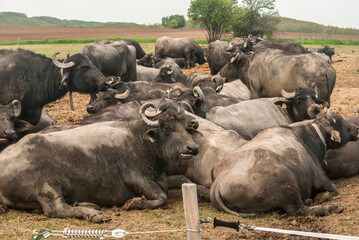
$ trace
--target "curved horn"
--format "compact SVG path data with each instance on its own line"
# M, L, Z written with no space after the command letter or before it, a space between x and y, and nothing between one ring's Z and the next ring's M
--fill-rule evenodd
M203 102L205 101L205 97L203 93L203 92L200 87L196 86L193 88L193 95L197 98L198 98Z
M192 87L199 86L201 86L203 84L204 80L202 77L198 76L192 81Z
M281 89L281 92L282 96L288 99L294 98L296 94L295 91L291 92L292 93L287 92L283 89Z
M167 72L168 75L172 74L174 71L173 67L171 65L167 66L171 69L168 71Z
M180 106L181 104L182 108L186 109L184 110L189 109L187 110L193 114L194 114L194 111L192 107L188 102L184 101L180 101Z
M155 104L148 102L150 103L146 103L142 105L139 111L139 113L144 123L149 126L153 127L157 127L159 126L159 122L158 120L154 121L149 119L148 118L145 113L146 109L150 107L155 108Z
M114 98L119 100L123 99L127 99L125 98L129 97L130 93L130 91L129 87L126 86L126 88L125 92L120 94L121 93L116 93L114 96Z
M11 104L13 105L14 111L14 117L18 117L21 113L21 104L18 100L14 99L16 100L13 100Z
M69 68L74 66L76 64L72 61L68 63L62 63L58 61L56 57L59 53L60 52L55 52L52 56L52 61L54 64L55 65L60 68Z
M243 44L243 48L246 48L247 46L247 42L244 42Z
M215 77L214 75L211 79L212 84L217 85L215 86L223 85L225 83L225 79L221 77L219 77L215 75Z
M180 92L179 96L180 95L183 93L183 89L179 86L174 86L176 87L171 88L168 93L168 98L171 99L176 99L173 97L173 93L178 90Z

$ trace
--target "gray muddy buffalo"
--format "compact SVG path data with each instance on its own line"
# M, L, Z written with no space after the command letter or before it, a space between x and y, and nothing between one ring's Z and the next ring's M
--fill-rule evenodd
M322 110L323 108L328 107L328 103L317 98L316 90L309 88L298 88L293 92L287 93L289 92L282 91L282 97L270 98L262 98L244 101L227 106L218 106L214 107L206 113L206 118L211 121L227 129L231 129L252 139L257 134L263 130L272 127L287 125L291 123L315 118Z
M191 126L198 125L193 118L187 115L177 103L167 100L163 100L158 107L150 103L143 105L140 109L140 117L127 121L112 121L91 124L61 131L32 134L26 136L10 148L5 149L0 155L0 201L4 210L8 207L26 209L42 209L47 217L78 218L94 222L108 221L109 217L93 207L99 206L103 207L122 206L125 210L140 209L151 209L159 207L167 201L167 187L165 171L168 162L189 160L199 152L198 146L193 140L191 133L197 131ZM155 108L156 112L149 113L145 110L151 107Z
M180 38L172 38L164 36L157 39L155 45L155 58L161 58L168 57L179 58L184 57L186 61L186 68L190 68L192 59L196 58L199 64L205 64L204 52L201 46L200 46L191 38L186 37Z
M223 160L214 167L212 172L213 182L210 192L210 198L212 203L216 208L236 215L247 216L276 209L280 209L291 215L327 215L331 212L340 212L344 209L338 205L317 204L325 201L338 194L336 187L332 184L320 166L320 162L324 160L327 149L337 148L349 141L357 139L358 129L339 116L328 113L324 116L313 120L297 123L284 127L277 127L264 130L253 139L225 156ZM310 206L313 200L316 205Z
M214 75L218 73L221 69L228 61L228 55L227 49L230 43L217 40L209 44L206 57L207 57L208 64L211 71L211 74Z
M254 51L259 51L263 49L269 48L282 50L282 51L290 53L298 53L296 54L303 53L309 53L309 51L301 45L297 43L291 42L277 42L266 40L262 40L254 45L252 49Z
M91 43L87 44L82 48L81 52L89 57L95 66L106 76L119 76L124 81L137 81L136 66L136 51L134 47L123 42L114 42L107 44Z
M254 53L245 54L240 51L233 54L231 59L221 70L221 76L225 77L229 80L240 79L246 84L251 91L253 98L266 97L277 97L281 96L281 89L288 91L293 91L299 87L306 87L317 88L318 92L318 98L330 103L330 96L334 87L336 79L336 71L330 64L317 55L312 53L300 54L289 54L277 49L264 49Z
M105 77L94 65L86 55L80 53L69 56L62 60L55 59L58 53L53 54L52 59L42 55L26 50L19 49L17 50L0 50L0 86L0 104L6 105L10 103L15 99L19 100L21 107L21 113L18 118L33 125L37 124L41 115L43 106L62 97L68 92L73 92L88 93L94 95L98 92L106 89L108 85L108 81Z

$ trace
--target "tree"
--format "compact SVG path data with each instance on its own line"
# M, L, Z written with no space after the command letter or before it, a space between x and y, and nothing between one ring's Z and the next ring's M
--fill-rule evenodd
M208 42L211 42L220 39L228 26L229 26L234 17L237 7L237 0L192 0L188 9L187 14L188 18L194 23L199 25L207 31L207 38Z
M181 15L175 14L177 15L173 15L165 17L162 18L162 25L167 28L181 28L185 27L186 23L185 17L182 15Z
M278 12L275 9L275 0L242 0L242 5L237 11L236 15L236 19L232 25L232 29L234 37L246 37L249 35L261 36L265 35L268 37L272 36L273 33L276 29L276 27L280 20Z

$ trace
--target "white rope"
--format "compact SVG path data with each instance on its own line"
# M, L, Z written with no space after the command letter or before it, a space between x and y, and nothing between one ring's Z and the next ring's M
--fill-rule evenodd
M312 237L329 239L344 240L359 240L359 237L353 236L342 235L332 234L319 233L309 232L298 231L290 230L286 230L273 228L269 228L252 226L248 229L253 230L257 230L262 231L279 233L286 234L302 236Z

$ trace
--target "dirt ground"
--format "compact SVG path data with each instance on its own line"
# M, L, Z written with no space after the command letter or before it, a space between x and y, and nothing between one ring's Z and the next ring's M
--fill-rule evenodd
M143 28L33 28L29 27L9 28L4 28L0 28L0 42L12 42L28 40L42 40L49 39L47 40L62 39L98 39L118 37L129 38L157 38L162 36L177 37L190 37L194 39L206 39L206 34L203 30L193 29L189 30L183 29L165 29ZM307 39L327 39L327 34L305 33L276 32L274 36L279 39L285 39L289 40L306 38ZM335 39L354 40L359 39L359 36L349 35L331 35L331 38Z
M121 208L101 209L108 215L112 217L112 222L101 224L92 224L83 220L71 219L50 219L41 214L11 209L8 213L0 216L0 239L29 239L33 229L44 229L61 230L65 228L82 229L104 229L108 230L123 229L132 233L124 239L186 239L186 234L182 229L186 227L183 209L182 195L180 190L173 190L169 192L168 203L161 209L137 211L122 211ZM273 211L256 218L239 218L214 209L210 203L199 203L199 210L200 220L208 217L231 221L239 221L245 225L315 232L359 236L359 176L346 179L339 179L333 181L341 194L333 198L329 203L343 205L344 211L340 214L333 214L323 217L306 216L302 217L295 217L289 216L279 211ZM359 48L353 52L346 51L340 52L333 56L333 65L337 73L337 81L333 92L331 101L333 112L340 114L345 117L357 114L356 109L359 105ZM81 121L87 115L86 106L89 100L89 96L74 93L75 112L70 111L68 95L46 106L46 109L58 124L71 124ZM201 225L201 233L202 239L317 239L315 238L300 237L281 234L256 231L241 230L237 233L234 229L222 228L216 228L210 223ZM184 72L198 72L209 73L208 64L193 68ZM147 231L162 231L164 230L180 230L175 232L143 233ZM58 237L52 237L48 239L63 239ZM11 226L17 229L10 228L5 226Z

